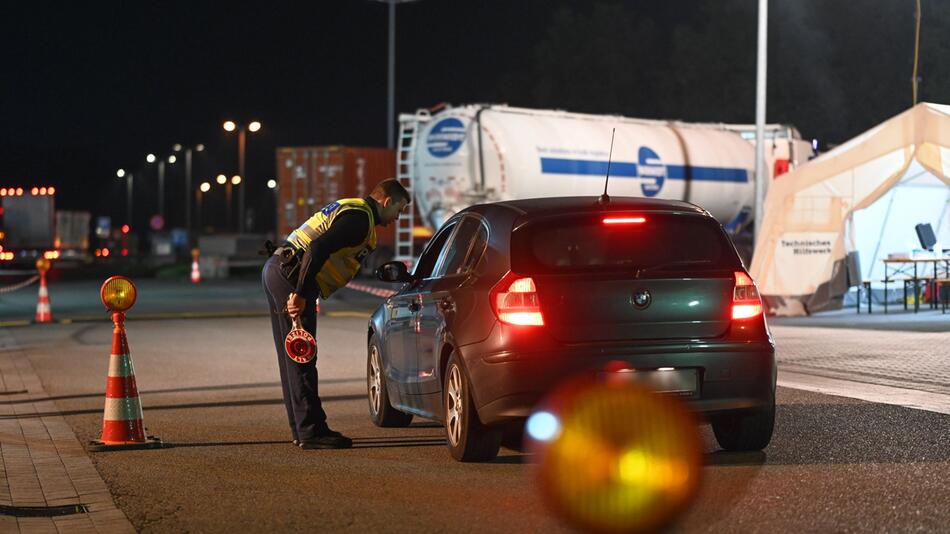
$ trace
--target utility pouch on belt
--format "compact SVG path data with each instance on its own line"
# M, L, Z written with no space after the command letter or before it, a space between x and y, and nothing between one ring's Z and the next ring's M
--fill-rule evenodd
M264 256L270 256L274 254L278 247L274 243L269 240L266 240L263 245L262 249L258 251L258 254Z
M276 253L282 274L290 281L296 281L299 271L300 257L303 253L298 253L298 250L286 244L276 249Z

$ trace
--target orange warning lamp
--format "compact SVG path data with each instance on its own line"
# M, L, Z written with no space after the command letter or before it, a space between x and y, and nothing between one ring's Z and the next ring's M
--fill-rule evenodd
M50 269L51 265L50 260L44 257L42 257L36 260L36 266L37 270L44 274Z
M137 294L136 289L131 280L123 276L113 276L106 280L101 288L100 294L101 300L107 309L113 312L124 312L132 307L135 303Z
M547 504L562 518L581 530L601 532L650 532L661 530L687 509L697 492L702 465L702 448L695 422L690 414L674 399L660 395L631 380L611 380L605 383L582 378L560 386L526 422L526 436L529 445L540 457L538 469L541 490Z

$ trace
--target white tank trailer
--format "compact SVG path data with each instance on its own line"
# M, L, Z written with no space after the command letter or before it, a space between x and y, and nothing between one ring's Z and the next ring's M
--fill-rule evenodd
M408 124L416 135L409 166L419 214L425 223L436 229L455 212L475 203L536 197L598 195L603 192L612 130L616 128L610 167L610 196L636 196L683 200L702 206L730 230L737 231L750 222L754 200L754 146L740 135L743 125L699 124L508 107L501 105L468 105L448 108L431 115L424 111L400 117L405 132ZM794 145L786 142L784 151L776 149L776 140L784 128L788 137L799 137L794 128L768 125L773 150L767 150L768 166L771 172L774 160L791 152ZM811 147L799 138L796 144Z

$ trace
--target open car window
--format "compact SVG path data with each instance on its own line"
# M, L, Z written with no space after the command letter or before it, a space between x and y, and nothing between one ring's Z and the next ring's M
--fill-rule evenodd
M455 228L457 221L450 221L437 232L429 242L415 267L413 274L415 278L420 279L430 278L443 250L448 240Z

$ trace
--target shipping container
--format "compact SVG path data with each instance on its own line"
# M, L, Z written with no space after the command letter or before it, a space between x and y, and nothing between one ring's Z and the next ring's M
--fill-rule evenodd
M277 238L282 239L323 206L339 198L366 197L377 182L394 177L395 165L395 150L382 148L331 146L310 147L279 147L276 151L278 184L277 207ZM394 249L395 225L377 228L378 241L377 250L373 260L365 262L371 267L379 263L381 259L391 257Z

